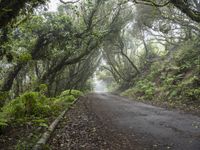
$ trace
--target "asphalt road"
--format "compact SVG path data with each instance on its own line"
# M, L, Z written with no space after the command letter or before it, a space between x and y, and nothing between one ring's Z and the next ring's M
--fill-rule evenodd
M200 117L178 111L170 111L163 108L157 107L142 103L128 100L128 99L118 96L107 93L92 93L87 96L87 103L88 109L92 112L96 114L101 122L104 122L105 125L112 126L113 130L122 132L123 136L127 136L128 137L130 144L133 139L137 141L144 149L157 149L190 150L200 150Z

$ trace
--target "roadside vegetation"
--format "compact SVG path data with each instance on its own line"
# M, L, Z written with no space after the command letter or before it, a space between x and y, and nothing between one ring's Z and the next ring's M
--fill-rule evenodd
M37 141L41 135L56 118L61 112L70 107L70 106L79 96L83 96L82 92L75 90L67 90L62 92L59 96L52 98L47 98L44 93L44 89L40 89L40 92L26 92L16 98L12 100L2 107L2 111L0 113L0 132L4 135L0 139L3 146L7 148L14 149L31 149ZM9 133L14 131L13 135L10 137ZM10 141L12 141L14 145L10 145Z
M181 44L173 54L173 58L169 59L168 55L161 56L161 59L150 64L148 69L144 70L143 75L137 77L133 80L133 84L130 89L127 90L122 93L123 96L127 96L139 100L146 101L150 101L157 104L165 106L185 108L183 109L188 110L200 110L200 77L199 79L200 71L200 60L199 53L200 55L199 46L200 42L198 38L193 41L189 40Z
M200 104L200 21L200 0L194 0L189 1L181 0L168 0L164 1L156 0L81 0L74 1L66 0L60 0L60 4L55 12L48 11L48 6L49 0L15 0L11 1L5 0L0 0L0 133L0 144L5 148L9 145L13 146L17 143L23 143L22 137L26 139L26 137L35 137L31 133L37 129L37 133L48 127L49 123L64 109L68 108L73 101L84 93L93 90L92 80L95 74L100 79L107 83L109 91L116 91L134 99L161 103L173 106L181 106L188 108L199 110Z
M35 122L35 123L39 122L39 126L49 126L43 122L49 121L48 120L48 118L54 117L58 116L60 112L69 107L72 102L80 96L84 95L83 94L82 92L76 90L72 90L70 95L70 93L68 89L67 91L63 91L58 97L52 98L48 98L41 92L26 92L4 105L0 114L1 118L0 123L0 129L6 128L8 126L16 124L31 123ZM44 120L47 119L46 121Z
M115 33L112 39L110 39L107 43L103 45L103 56L105 63L99 67L98 72L99 78L107 82L111 90L124 96L127 96L135 100L139 100L156 104L168 107L182 108L185 110L192 110L199 111L200 107L200 40L199 36L200 32L199 23L196 22L187 17L177 9L173 7L158 7L142 5L136 5L135 8L134 14L126 25L121 31L120 33ZM191 1L190 5L194 7L197 11L200 11L196 4L200 5L199 1Z

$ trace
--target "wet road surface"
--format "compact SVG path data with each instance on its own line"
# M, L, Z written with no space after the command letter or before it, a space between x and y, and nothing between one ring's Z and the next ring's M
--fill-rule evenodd
M181 113L177 111L169 111L162 108L157 107L138 102L131 101L121 97L105 93L101 93L97 94L92 94L88 96L88 100L89 98L91 103L91 108L102 121L107 120L114 126L119 129L125 130L128 134L133 134L143 142L150 144L152 148L172 149L181 150L200 150L200 119L199 117L188 114Z
M72 125L68 125L71 123L66 123L62 126L56 132L58 136L68 134L67 139L69 141L76 141L73 146L68 143L67 149L81 149L92 150L96 149L103 150L103 149L110 150L114 150L118 149L125 150L200 150L200 117L178 111L171 111L158 107L138 102L107 93L92 93L78 100L81 101L74 108L70 116ZM91 128L95 128L95 134L91 136L88 132ZM53 145L60 142L63 137L52 139L55 141ZM76 111L79 110L77 117L73 111ZM70 135L73 130L76 130L74 135ZM87 145L84 147L80 147L80 145ZM89 129L85 130L84 125ZM75 123L78 127L74 128ZM76 139L78 136L83 138ZM95 146L91 147L92 143ZM66 130L68 127L70 131ZM86 108L82 110L84 106ZM83 130L85 134L82 134ZM62 142L66 144L66 141Z

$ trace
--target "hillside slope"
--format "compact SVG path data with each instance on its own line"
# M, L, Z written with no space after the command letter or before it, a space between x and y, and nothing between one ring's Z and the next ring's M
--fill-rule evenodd
M161 60L154 62L150 65L149 69L144 71L144 73L136 78L133 82L134 83L133 87L123 92L121 95L126 96L140 100L146 101L150 101L154 103L163 104L174 107L174 106L183 108L187 110L200 110L200 48L199 50L200 44L199 40L190 41L190 40L178 46L175 52L170 55L163 56Z

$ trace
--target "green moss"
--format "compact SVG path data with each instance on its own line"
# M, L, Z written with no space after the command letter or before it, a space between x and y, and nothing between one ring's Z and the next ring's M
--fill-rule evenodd
M60 97L64 97L67 96L72 95L76 98L78 98L78 97L83 95L84 94L80 91L76 90L70 90L72 91L69 90L65 90L67 91L63 91L60 96Z
M73 102L75 99L76 98L72 95L68 96L66 98L68 102Z
M27 62L32 59L32 58L31 54L27 53L21 53L23 54L19 55L18 62L23 63Z

